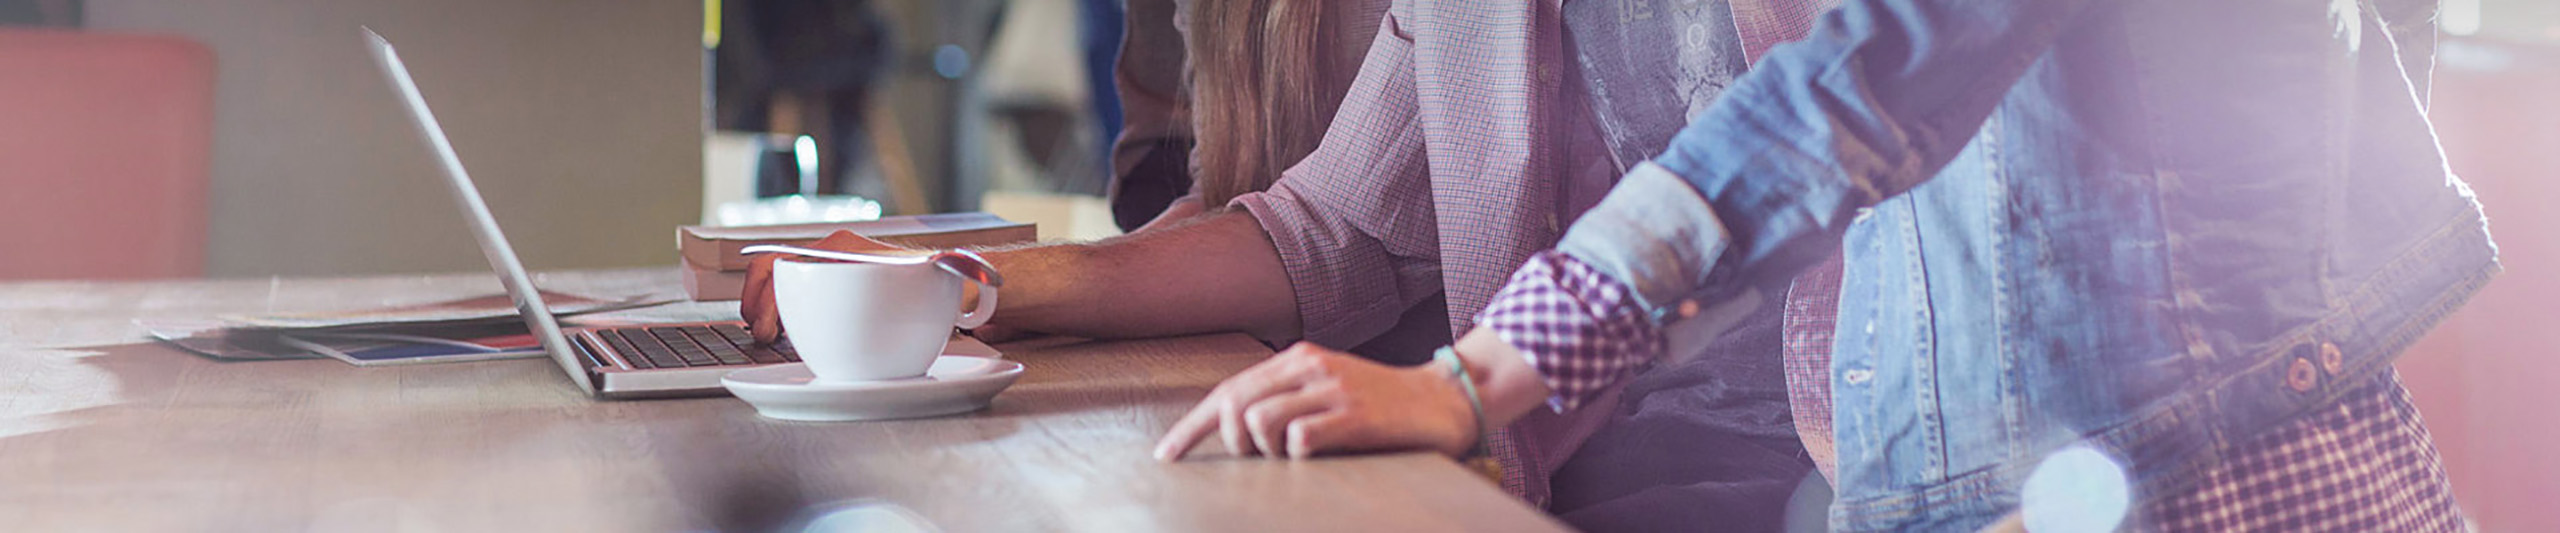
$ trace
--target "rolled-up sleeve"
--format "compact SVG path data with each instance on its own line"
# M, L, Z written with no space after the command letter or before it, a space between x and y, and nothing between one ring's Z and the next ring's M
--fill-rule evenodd
M1644 163L1624 177L1597 206L1571 226L1557 249L1630 287L1635 303L1654 313L1695 288L1716 257L1720 257L1730 238L1706 200L1678 176L1652 163Z
M1270 236L1292 284L1306 340L1334 347L1354 346L1389 330L1405 310L1441 291L1437 235L1409 39L1397 26L1398 13L1390 13L1332 124L1316 151L1289 169L1268 191L1239 196L1230 205L1246 208Z

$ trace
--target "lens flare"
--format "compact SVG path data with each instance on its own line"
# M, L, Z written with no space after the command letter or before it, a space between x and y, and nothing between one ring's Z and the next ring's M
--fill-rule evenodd
M2041 533L2066 532L2105 532L2115 530L2126 518L2130 502L2130 489L2124 468L2106 454L2090 447L2075 445L2057 452L2038 465L2025 484L2021 495L2026 530Z

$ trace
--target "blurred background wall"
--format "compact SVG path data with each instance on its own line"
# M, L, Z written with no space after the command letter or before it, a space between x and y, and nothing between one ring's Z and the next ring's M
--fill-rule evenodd
M698 0L87 0L86 29L183 35L211 46L218 60L207 275L216 276L315 275L467 271L487 269L428 154L362 44L358 27L369 25L395 44L519 252L536 269L668 264L672 226L697 220L703 136L703 4Z
M2397 363L2435 438L2464 509L2482 532L2560 532L2560 452L2560 342L2560 209L2560 129L2560 3L2547 0L2446 0L2441 20L2447 39L2439 52L2430 115L2453 170L2473 186L2485 211L2505 269L2463 308L2409 350Z
M0 0L0 29L122 36L166 35L192 40L212 49L216 69L202 275L240 277L473 271L486 268L426 151L363 47L357 28L370 25L395 43L517 250L536 270L670 265L672 226L710 221L717 205L800 190L768 190L778 155L787 181L795 136L815 134L821 147L816 192L884 199L891 214L978 209L984 197L1012 207L999 214L1042 223L1043 235L1093 237L1117 232L1107 224L1081 224L1098 212L1105 118L1095 106L1081 39L1113 46L1118 37L1086 29L1096 5L1118 20L1111 0ZM739 72L762 81L729 88ZM721 48L717 29L737 33Z

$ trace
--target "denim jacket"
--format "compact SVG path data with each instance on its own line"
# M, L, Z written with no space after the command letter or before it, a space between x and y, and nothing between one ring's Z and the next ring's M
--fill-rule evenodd
M1638 168L1568 231L1560 249L1628 283L1672 331L1776 303L1790 275L1837 248L1848 258L1831 372L1840 465L1832 523L1839 529L1976 529L2018 508L2026 475L2054 450L2080 444L2108 454L2126 469L2135 501L2176 490L2255 431L2332 403L2349 386L2365 383L2498 270L2495 249L2470 190L2449 172L2425 115L2434 0L1860 0L1825 15L1807 39L1773 49L1652 161Z

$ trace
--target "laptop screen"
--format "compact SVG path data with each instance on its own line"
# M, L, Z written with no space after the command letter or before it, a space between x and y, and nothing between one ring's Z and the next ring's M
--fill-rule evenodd
M591 393L596 391L580 357L573 350L481 197L392 45L367 27L364 31L376 62L398 93L406 110L433 152L482 250L534 335L565 373L582 389Z

